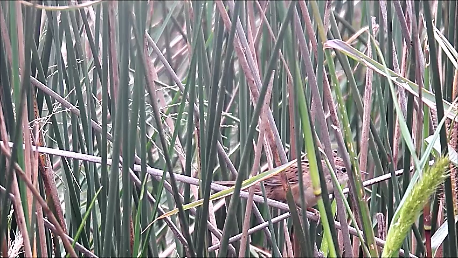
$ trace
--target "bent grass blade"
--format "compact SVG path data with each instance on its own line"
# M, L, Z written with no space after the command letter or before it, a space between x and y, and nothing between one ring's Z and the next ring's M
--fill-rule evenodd
M294 160L276 168L257 175L246 180L242 184L242 190L254 185L271 177L281 172L296 162L296 160ZM234 190L234 186L214 194L209 197L211 201L217 200L228 196L232 194ZM197 207L203 204L203 199L201 199L188 204L183 205L183 210L186 210ZM159 220L173 215L177 213L178 209L176 208L160 216L152 222L154 223Z
M418 97L418 85L387 68L388 74L385 71L383 65L370 58L361 52L357 50L343 41L339 40L328 40L324 45L325 48L330 48L338 50L346 55L359 62L383 76L389 79L399 86L403 87L405 89L417 97ZM435 98L433 93L423 88L422 89L422 98L423 102L431 108L435 110L436 108ZM448 109L451 111L447 113L447 117L453 120L456 120L458 113L457 108L448 102L443 100L444 109Z

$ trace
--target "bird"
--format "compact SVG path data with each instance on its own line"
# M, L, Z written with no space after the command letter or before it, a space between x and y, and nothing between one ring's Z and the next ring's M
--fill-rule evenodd
M298 176L299 178L299 173L296 161L294 163L279 173L263 181L267 198L282 202L286 202L286 193L282 185L281 173L285 173L288 182L290 186L294 201L301 208L301 197ZM314 194L310 173L309 162L305 154L301 158L302 171L303 175L303 184L305 203L307 209L311 208L317 204L319 197ZM348 180L348 175L342 159L338 156L335 150L333 152L333 157L335 165L335 174L340 185L345 185ZM332 192L334 187L333 181L324 159L321 159L324 176L328 192ZM259 183L253 186L255 188L254 193L258 195L263 195ZM229 186L231 186L235 183L232 181L221 181L217 183Z

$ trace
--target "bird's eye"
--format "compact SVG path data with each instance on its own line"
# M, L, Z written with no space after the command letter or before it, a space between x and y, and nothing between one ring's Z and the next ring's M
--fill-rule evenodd
M345 173L346 172L346 168L344 167L340 170Z

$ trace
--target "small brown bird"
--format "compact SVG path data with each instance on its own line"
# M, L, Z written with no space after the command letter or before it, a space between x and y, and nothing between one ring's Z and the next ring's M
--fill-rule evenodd
M301 160L304 186L304 195L306 208L311 208L317 204L318 198L313 192L312 182L310 177L309 162L305 154L303 155ZM286 202L286 193L283 188L281 178L281 174L279 173L263 181L265 188L267 197L282 202ZM301 200L299 184L297 163L294 163L280 173L285 173L291 189L294 200L297 206L301 206ZM333 150L333 155L335 166L335 171L338 181L341 185L346 183L348 179L348 176L342 159L337 156L337 152ZM328 193L333 191L333 184L331 175L324 160L322 158L322 167L324 171ZM262 192L258 183L255 187L255 194L262 195ZM233 185L233 182L222 182L223 185Z

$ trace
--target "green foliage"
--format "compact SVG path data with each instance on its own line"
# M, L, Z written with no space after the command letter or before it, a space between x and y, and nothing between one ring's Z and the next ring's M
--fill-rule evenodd
M457 257L456 225L456 171L450 168L450 177L444 177L450 162L456 165L457 134L456 81L458 65L456 26L457 3L451 1L166 1L0 1L0 255L15 257L23 252L25 256L189 256L317 256L319 251L330 257L371 256L396 256L407 253L422 257L438 254ZM279 183L279 191L286 191L284 203L268 199L263 187L264 196L253 196L254 205L246 205L250 186L265 183L275 174L280 175L304 155L308 158L309 170L299 166L298 175L309 172L320 216L304 209L296 210L296 204L305 202L303 176L297 178L298 186ZM348 172L348 189L328 191L325 173L336 169L336 160L330 158L335 148ZM382 239L386 233L378 230L390 225L386 244ZM231 181L235 186L228 189L223 181ZM361 246L359 253L352 253L356 244ZM248 221L248 231L241 230Z

